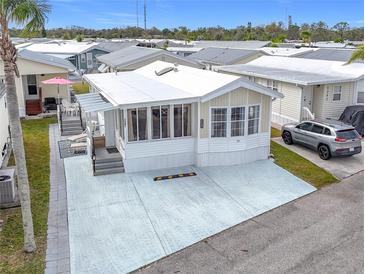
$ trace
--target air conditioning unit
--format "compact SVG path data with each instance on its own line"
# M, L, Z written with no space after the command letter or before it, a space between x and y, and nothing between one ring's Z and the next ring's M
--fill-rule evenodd
M11 204L16 202L16 195L15 174L15 168L8 168L6 169L0 169L0 205L7 204Z

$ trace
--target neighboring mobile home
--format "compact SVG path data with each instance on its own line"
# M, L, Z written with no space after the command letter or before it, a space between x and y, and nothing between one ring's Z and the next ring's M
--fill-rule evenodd
M125 171L130 172L190 165L203 166L214 166L240 164L268 158L270 150L271 99L283 97L279 92L262 86L243 78L185 66L175 66L167 62L157 61L132 72L126 72L95 74L88 74L83 77L91 85L91 93L77 97L89 120L97 119L99 123L99 130L95 136L103 137L104 141L96 140L107 147L116 147L123 159ZM90 137L89 143L90 147L96 141ZM91 152L92 157L98 159L98 155Z
M197 68L202 68L202 65L195 61L177 55L172 53L165 50L153 48L149 48L137 46L132 46L98 57L98 60L104 64L99 67L99 71L103 72L124 71L131 71L139 68L149 64L156 61L163 61L171 63L177 63L177 64L189 66Z
M43 112L43 108L42 108L45 98L58 98L58 90L56 85L46 85L42 84L42 81L58 76L67 79L69 72L75 70L75 68L69 61L59 58L39 53L34 52L24 49L18 49L18 55L17 64L21 78L15 78L16 87L20 114L21 118L27 115L36 115ZM69 98L68 86L59 86L59 95L60 99L65 98ZM0 72L3 73L3 63L0 61ZM0 78L3 82L4 75L0 73Z
M259 50L253 49L239 49L227 48L213 47L209 47L192 54L187 57L187 59L193 60L202 64L206 69L211 70L213 66L231 65L238 64L243 64L249 62L266 54Z
M91 42L82 42L70 41L56 40L43 43L31 43L28 45L18 45L18 48L24 48L31 51L45 54L64 59L70 61L76 68L76 69L82 73L96 72L100 64L97 60L97 57L106 54L110 52L110 51L104 48L99 47L99 43Z
M3 86L2 82L0 85L0 168L2 167L4 159L7 155L7 154L10 150L10 144L9 125L8 114L6 97L4 84Z
M338 61L347 62L351 57L355 49L351 49L325 48L313 48L312 51L302 53L298 55L295 56L299 58L312 59L323 60L334 61ZM357 60L354 62L363 62L363 60Z
M338 119L345 108L350 105L359 104L364 104L364 69L363 64L357 63L347 65L345 62L330 61L288 57L264 56L246 64L217 67L217 71L225 73L247 77L250 80L282 93L284 98L273 101L273 122L280 124L299 121L314 117L319 118L331 118Z

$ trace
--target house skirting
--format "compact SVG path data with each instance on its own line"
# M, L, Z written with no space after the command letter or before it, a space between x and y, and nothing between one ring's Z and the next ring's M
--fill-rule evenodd
M281 125L283 125L288 123L299 122L298 120L291 117L287 116L274 112L272 112L272 122Z
M126 149L126 156L123 160L124 162L125 172L135 172L185 166L194 165L199 167L210 166L222 166L243 164L259 160L267 159L270 152L270 147L269 145L270 137L269 133L261 133L253 135L236 138L212 138L200 139L198 142L195 138L191 138L176 140L170 140L155 142L147 142L143 143L127 144Z

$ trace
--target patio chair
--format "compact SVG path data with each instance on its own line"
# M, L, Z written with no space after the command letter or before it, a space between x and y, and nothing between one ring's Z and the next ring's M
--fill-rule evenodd
M67 115L71 115L71 116L79 114L78 113L78 109L75 105L70 103L70 102L65 99L62 99L62 105L64 109L64 111L66 114Z
M85 142L81 142L79 143L72 143L70 146L71 149L75 152L76 152L76 153L85 151L87 148L87 143Z

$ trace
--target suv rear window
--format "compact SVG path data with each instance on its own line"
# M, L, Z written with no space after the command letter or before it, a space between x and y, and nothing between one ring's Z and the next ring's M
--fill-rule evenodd
M312 132L321 134L323 131L323 127L315 124L313 124L313 126L311 130Z
M347 139L347 140L352 139L358 138L359 136L356 130L354 129L350 129L348 130L337 131L336 133L337 137Z

